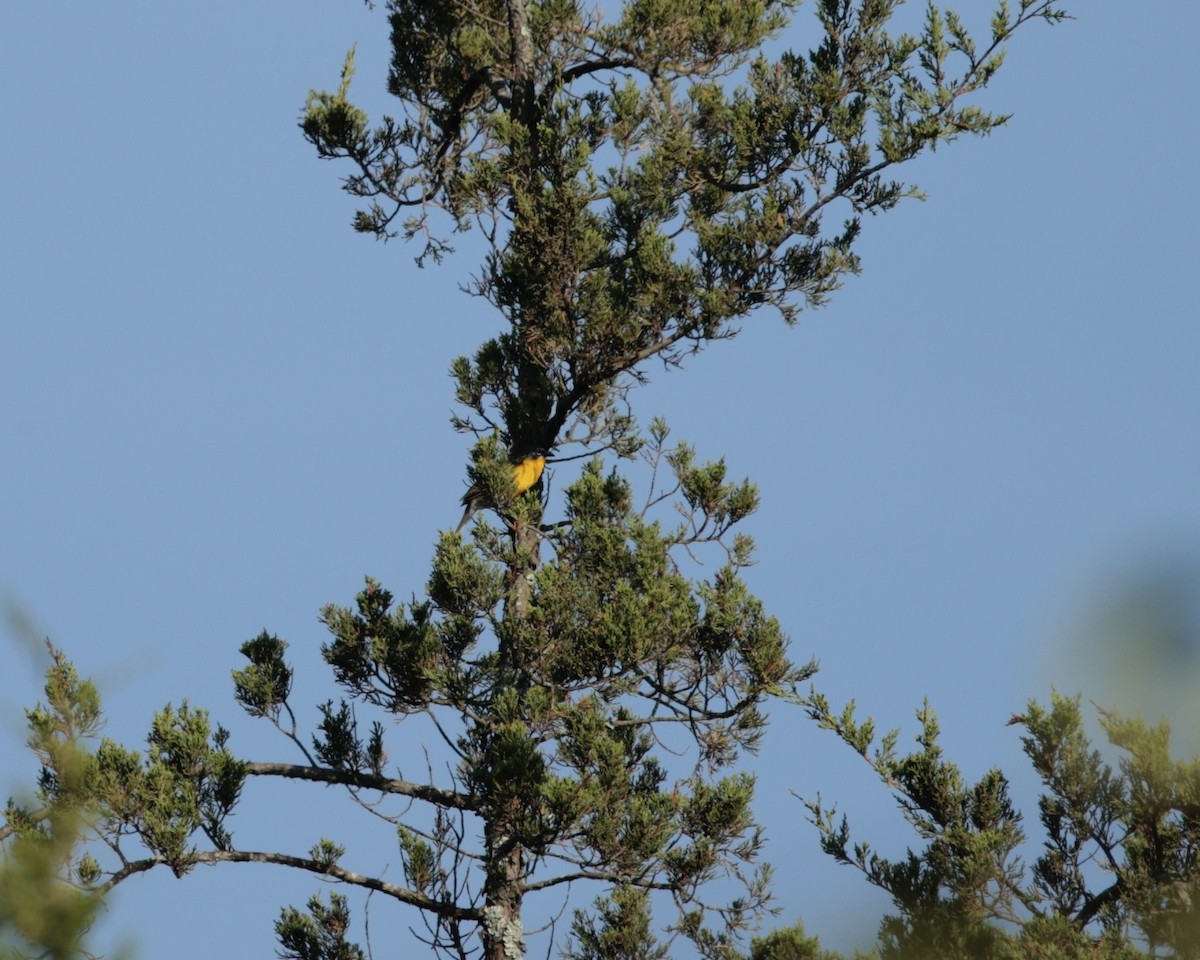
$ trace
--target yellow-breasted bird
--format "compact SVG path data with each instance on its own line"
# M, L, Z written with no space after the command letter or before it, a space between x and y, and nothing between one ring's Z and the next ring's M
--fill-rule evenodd
M522 457L516 458L512 461L512 478L514 491L518 496L533 487L541 478L546 462L546 451L536 450ZM482 508L496 506L491 498L477 482L471 486L463 496L461 502L464 507L464 512L455 532L460 532L476 511Z

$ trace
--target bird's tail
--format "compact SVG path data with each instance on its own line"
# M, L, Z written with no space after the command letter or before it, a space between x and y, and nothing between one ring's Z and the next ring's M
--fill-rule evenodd
M464 512L455 532L460 533L475 512L479 509L482 500L482 496L480 492L476 487L471 487L462 498L462 502L464 506Z

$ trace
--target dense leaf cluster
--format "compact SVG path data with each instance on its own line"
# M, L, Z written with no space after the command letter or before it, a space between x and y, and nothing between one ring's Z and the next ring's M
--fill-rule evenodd
M1032 863L1026 861L1029 839L1022 815L1010 802L1006 777L994 768L972 785L939 749L937 721L927 704L918 714L921 727L915 752L899 755L895 731L877 739L871 721L855 721L853 704L838 714L816 693L809 700L809 714L863 756L893 794L920 842L900 860L884 858L863 841L852 843L848 821L818 799L807 804L826 853L861 870L868 880L889 893L897 912L884 921L879 939L882 958L962 957L966 958L1200 956L1200 911L1194 898L1200 886L1197 846L1200 841L1200 761L1181 762L1170 758L1168 729L1101 710L1100 723L1110 745L1122 753L1114 767L1086 736L1078 699L1054 695L1048 708L1034 702L1011 722L1024 728L1023 747L1044 788L1038 802L1041 852Z

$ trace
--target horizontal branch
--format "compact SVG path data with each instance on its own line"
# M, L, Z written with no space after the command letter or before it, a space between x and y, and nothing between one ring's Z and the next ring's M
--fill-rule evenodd
M640 889L653 890L673 890L672 884L661 881L631 879L618 872L582 870L572 873L559 875L528 884L524 888L525 893L535 892L563 884L570 884L581 880L628 884Z
M401 795L429 802L441 807L470 811L476 808L476 800L468 795L428 785L353 771L285 763L247 762L245 766L247 774L261 776L273 776L376 790L385 793Z
M265 863L295 868L381 893L397 900L447 919L479 921L483 915L480 910L434 899L416 891L348 870L335 864L278 853L234 850L216 850L195 853L189 857L189 864L232 862ZM103 895L128 877L144 872L167 862L158 856L127 863L112 875L108 881L96 888Z
M562 78L563 83L569 83L576 79L599 72L626 69L640 69L638 62L631 57L604 57L599 59L582 62L563 71Z

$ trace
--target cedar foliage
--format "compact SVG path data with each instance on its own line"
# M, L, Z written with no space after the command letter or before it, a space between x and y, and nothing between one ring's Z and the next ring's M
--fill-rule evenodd
M1022 814L1009 801L1007 777L994 767L973 785L941 751L937 719L927 703L918 712L917 750L900 755L896 730L877 737L873 721L856 721L853 703L836 713L822 695L808 697L808 713L822 727L832 731L869 763L896 801L920 842L901 859L884 858L866 841L852 842L848 820L818 798L805 802L826 854L861 871L869 882L889 893L896 911L880 925L880 958L1066 958L1117 960L1145 957L1200 957L1200 867L1200 760L1178 761L1169 756L1169 728L1100 709L1099 721L1109 749L1096 748L1085 730L1079 699L1053 694L1048 707L1032 702L1009 722L1024 729L1020 742L1043 787L1038 802L1039 837L1029 838ZM1029 862L1030 839L1038 839L1037 856Z

